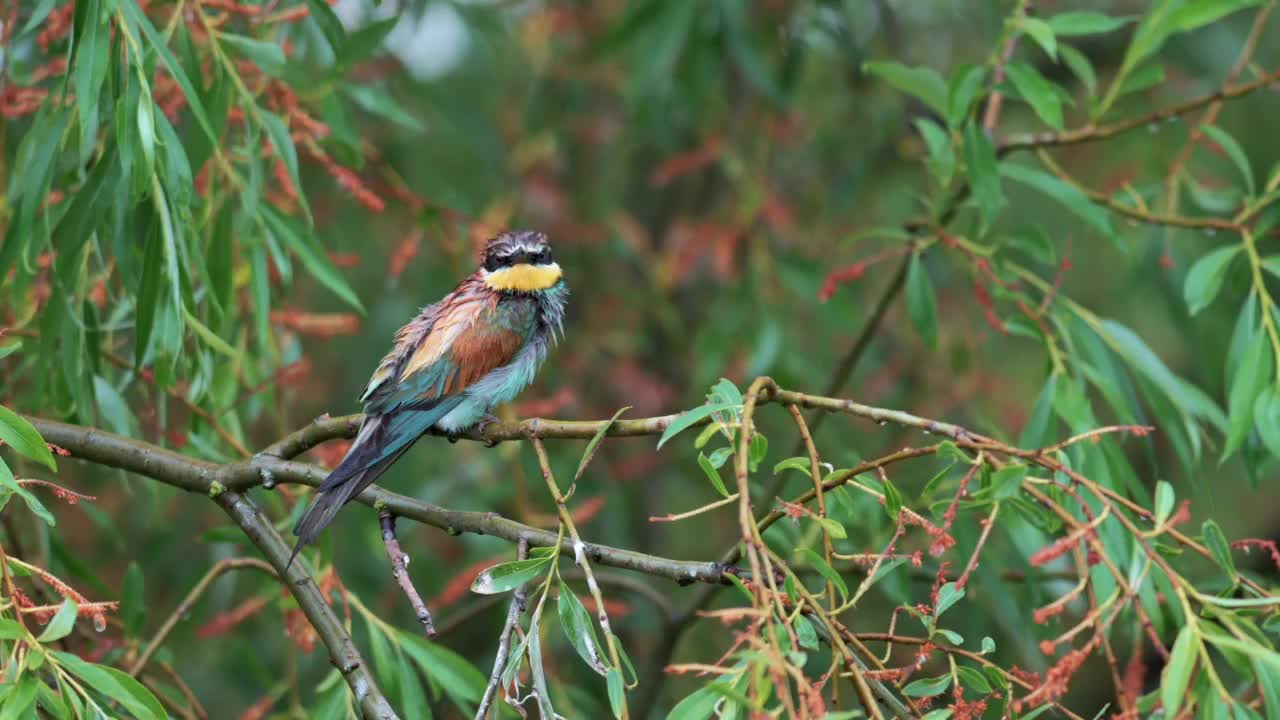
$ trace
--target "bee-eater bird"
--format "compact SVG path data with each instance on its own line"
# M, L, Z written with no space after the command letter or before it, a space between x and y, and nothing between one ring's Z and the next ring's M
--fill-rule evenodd
M343 505L372 483L431 428L453 435L493 420L490 409L513 398L532 381L562 325L568 290L545 236L537 231L507 231L490 240L484 250L483 265L440 301L426 307L396 334L394 348L383 358L361 396L366 417L344 458L317 489L318 493L293 530L298 540L293 555L319 535Z

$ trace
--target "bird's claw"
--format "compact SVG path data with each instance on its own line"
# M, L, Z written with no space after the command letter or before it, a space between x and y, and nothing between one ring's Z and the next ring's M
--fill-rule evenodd
M477 429L480 435L484 437L486 428L490 425L501 420L491 413L485 413L477 425ZM492 448L497 446L498 441L494 439L484 438L485 447Z

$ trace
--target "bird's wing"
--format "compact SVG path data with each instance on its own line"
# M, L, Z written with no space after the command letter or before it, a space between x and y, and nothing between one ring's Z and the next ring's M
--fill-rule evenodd
M526 342L528 333L498 322L494 313L494 297L486 293L454 294L440 303L426 332L406 335L406 343L397 354L397 362L386 369L380 366L374 380L378 385L368 397L366 413L391 413L401 408L422 410L462 394L467 388L490 372L511 362Z

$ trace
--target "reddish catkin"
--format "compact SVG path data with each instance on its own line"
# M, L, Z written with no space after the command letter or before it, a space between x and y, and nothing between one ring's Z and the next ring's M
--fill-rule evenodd
M1033 621L1037 624L1041 625L1045 624L1048 620L1061 614L1065 611L1066 604L1056 602L1037 609L1033 614Z
M1060 539L1036 552L1030 557L1029 561L1032 566L1039 567L1043 566L1059 558L1069 551L1079 539L1074 536L1069 536Z
M1276 541L1253 538L1248 538L1231 542L1230 547L1243 550L1247 553L1255 546L1268 552L1273 563L1280 569L1280 549L1278 549Z
M859 262L833 271L827 275L818 294L819 301L828 302L842 284L858 280L864 276L867 265L863 262Z

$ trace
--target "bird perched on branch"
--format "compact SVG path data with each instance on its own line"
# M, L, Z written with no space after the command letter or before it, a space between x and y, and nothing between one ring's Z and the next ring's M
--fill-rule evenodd
M356 437L342 461L318 488L318 493L293 530L298 539L293 555L317 537L343 506L386 471L422 435L433 427L453 435L496 419L488 413L495 405L512 400L533 378L561 327L568 291L545 235L528 230L505 232L490 240L484 248L483 265L440 301L423 309L419 315L396 333L395 346L381 361L360 398L366 415Z

